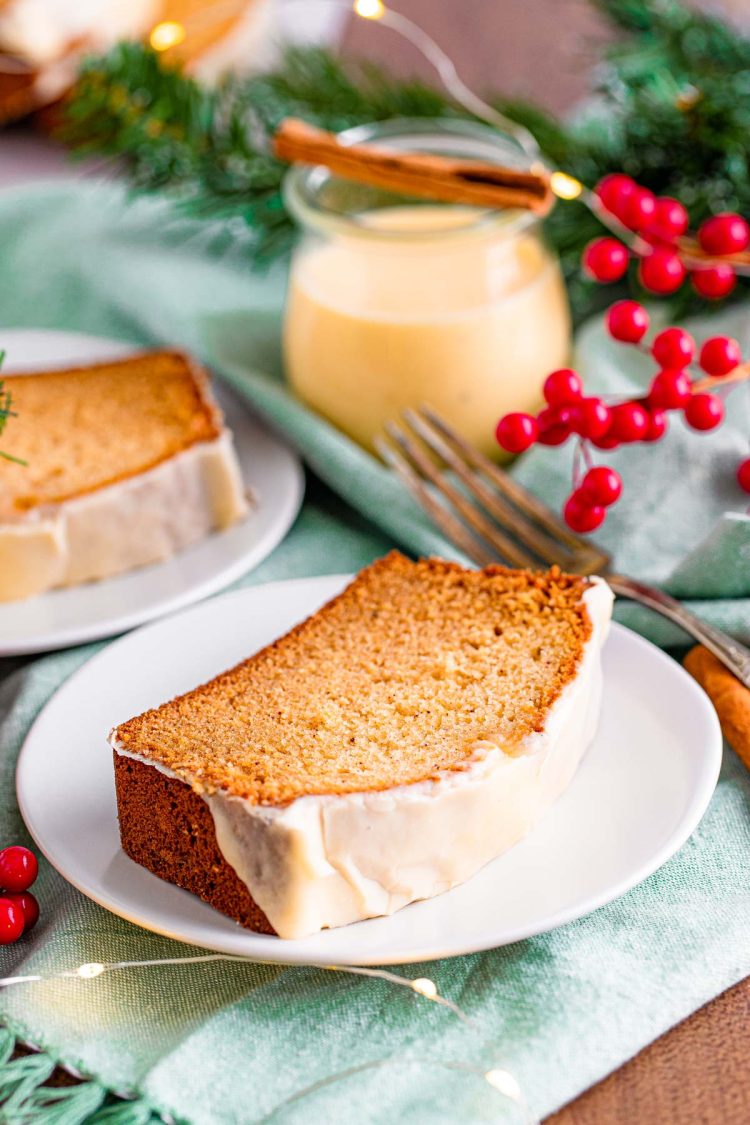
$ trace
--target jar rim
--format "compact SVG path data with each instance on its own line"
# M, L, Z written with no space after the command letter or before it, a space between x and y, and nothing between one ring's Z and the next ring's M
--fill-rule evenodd
M539 223L539 217L530 211L519 209L485 209L465 205L477 214L464 224L449 227L439 226L408 230L375 226L365 221L364 216L373 212L371 207L347 212L326 206L321 198L325 187L339 180L324 166L292 165L283 179L283 196L287 208L302 226L323 232L342 234L377 241L428 241L435 238L458 238L490 231L499 235L515 236L521 231ZM480 123L458 118L392 118L385 121L356 125L338 133L338 140L344 144L386 141L393 147L419 151L443 152L529 168L529 156L516 139ZM395 196L392 206L413 205L459 206L413 197L400 204Z

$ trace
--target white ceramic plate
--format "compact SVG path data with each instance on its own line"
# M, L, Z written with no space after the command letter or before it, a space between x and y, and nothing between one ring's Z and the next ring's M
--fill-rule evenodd
M248 932L186 892L155 877L123 855L119 843L111 754L105 738L114 725L207 679L277 638L339 591L347 580L339 576L279 582L230 593L128 634L93 657L52 698L29 733L17 769L18 796L24 819L39 848L68 880L101 905L146 928L198 946L257 959L294 963L380 964L419 961L495 947L537 934L576 918L617 897L650 874L680 847L700 820L715 787L721 758L721 738L716 716L706 696L682 668L647 641L615 624L604 652L605 692L601 728L570 788L537 828L510 852L490 864L466 884L434 899L412 905L389 918L370 920L294 942Z
M282 441L268 432L250 413L246 405L217 381L215 390L233 434L244 479L257 493L258 503L244 520L223 532L212 535L169 560L99 582L58 590L22 601L0 604L0 656L47 651L111 636L200 600L222 589L260 563L283 538L295 518L303 497L304 475L298 458ZM129 354L135 349L119 341L74 333L39 330L0 330L0 348L6 350L5 373L105 360Z

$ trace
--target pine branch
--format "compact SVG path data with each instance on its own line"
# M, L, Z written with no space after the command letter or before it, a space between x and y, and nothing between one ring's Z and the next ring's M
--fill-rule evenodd
M10 393L6 391L2 380L0 378L0 435L3 432L8 418L11 414L11 406L12 406ZM5 356L4 350L0 350L0 368L2 368Z
M250 232L252 254L261 263L288 250L294 237L294 227L283 206L280 189L286 166L269 155L269 138L281 118L295 112L334 130L361 122L395 116L432 117L454 112L447 100L423 84L394 82L376 68L361 65L350 72L323 50L289 49L276 73L244 79L231 78L211 92L176 70L165 68L156 54L134 43L122 43L104 57L86 60L74 95L67 103L60 137L81 156L96 154L120 160L137 190L171 189L183 213L202 218L242 217Z
M76 91L67 106L63 136L81 155L95 153L120 160L136 189L169 189L185 214L210 218L240 217L248 227L252 259L262 263L289 250L295 233L279 192L285 167L269 155L268 138L282 117L293 114L333 130L392 117L468 117L443 94L421 83L396 80L374 65L340 61L321 49L289 49L273 72L248 78L233 78L211 92L177 71L166 68L158 56L135 44L121 44L106 56L86 61ZM591 185L610 170L623 170L658 193L678 196L689 209L693 227L713 211L736 210L750 215L750 42L719 18L690 11L676 0L590 0L626 35L606 51L603 63L595 70L597 103L584 119L570 124L557 121L534 106L500 98L493 101L504 114L531 129L551 163ZM601 228L583 206L570 204L558 206L547 221L548 236L561 257L578 315L591 309L600 291L580 279L580 250ZM747 292L746 281L735 292Z
M685 16L685 8L676 0L592 0L593 6L598 9L615 25L628 31L642 33L664 28L666 21L671 23Z
M0 435L4 431L8 418L15 416L12 406L12 401L10 392L5 389L3 381L0 378ZM0 450L0 458L22 465L27 463ZM5 356L4 350L0 350L0 368L2 368Z

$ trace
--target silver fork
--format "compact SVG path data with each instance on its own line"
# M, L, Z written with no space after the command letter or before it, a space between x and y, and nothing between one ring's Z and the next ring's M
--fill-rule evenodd
M535 569L556 563L569 572L587 575L597 573L605 576L615 594L639 603L669 619L712 652L746 687L750 687L750 651L724 632L699 619L675 599L656 588L611 571L611 555L593 543L576 536L545 504L460 436L428 406L403 412L401 423L391 422L385 426L387 437L376 441L378 452L443 533L480 567L499 562L512 566ZM445 470L449 470L464 487L460 489Z

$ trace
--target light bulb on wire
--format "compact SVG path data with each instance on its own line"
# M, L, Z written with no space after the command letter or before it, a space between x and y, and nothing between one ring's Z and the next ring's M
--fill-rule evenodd
M232 962L253 965L275 963L253 960L241 956L215 953L181 957L115 962L86 962L72 969L50 973L20 975L0 978L0 989L66 979L76 979L88 987L105 974L125 970L219 962ZM451 1000L441 995L435 982L429 977L410 978L379 968L311 964L306 967L332 972L371 978L408 989L417 995L446 1009L474 1031L482 1031L476 1021ZM521 1088L512 1073L503 1067L495 1066L485 1069L473 1062L455 1062L435 1059L427 1056L419 1061L454 1071L461 1071L481 1079L506 1099L515 1104L527 1125L536 1125ZM352 1067L315 1082L285 1099L275 1110L308 1096L321 1088L363 1070L378 1069L394 1064L397 1060L385 1058Z

